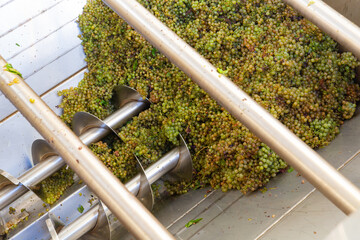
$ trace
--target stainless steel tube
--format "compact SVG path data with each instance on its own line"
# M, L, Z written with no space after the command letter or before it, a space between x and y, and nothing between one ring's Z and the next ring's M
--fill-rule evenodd
M176 167L177 164L180 157L180 151L179 147L173 149L167 153L159 160L157 160L161 163L157 164L153 164L148 167L145 171L147 177L150 184L154 183L156 181Z
M0 190L0 210L6 206L28 191L27 187L32 187L58 170L65 165L64 160L59 156L49 156L46 160L39 163L21 176L17 179L22 183L16 186L14 185L9 185L4 188Z
M59 156L50 156L44 161L39 162L39 163L19 177L19 181L24 185L30 188L41 182L43 180L54 173L58 170L65 165L65 161Z
M99 206L99 202L88 211L80 217L65 227L60 231L58 236L60 240L73 240L77 239L82 236L86 233L94 228L97 222ZM180 156L179 153L179 148L174 148L166 154L160 159L156 162L151 165L145 170L145 174L148 179L150 185L152 184L167 173L176 167ZM125 187L136 196L138 192L140 187L140 174L138 174L125 184Z
M100 207L99 203L97 203L89 210L88 211L73 222L68 225L61 230L58 235L58 239L63 240L74 240L78 239L86 233L92 230L95 226L98 220L99 207Z
M39 163L19 177L19 181L24 185L14 186L8 186L7 188L1 189L0 194L0 209L2 209L27 191L26 187L30 188L36 185L46 178L53 174L65 165L65 161L59 156L49 156L46 160ZM111 128L116 129L124 124L133 117L138 114L146 108L146 104L143 102L132 101L127 103L118 110L103 120ZM96 142L100 140L108 134L109 134L109 130L104 128L91 128L79 136L82 142L86 145Z
M1 189L0 194L0 209L4 208L6 206L16 199L18 198L28 191L28 190L24 185L20 184L18 185L9 185Z
M109 6L120 16L139 32L155 47L166 56L214 99L227 110L280 156L298 171L311 183L346 214L350 214L360 207L360 190L356 187L338 172L312 149L303 142L280 122L259 105L249 96L235 85L231 80L217 72L216 68L155 17L136 1L132 0L123 1L117 0L102 0Z
M139 113L147 108L147 103L135 101L133 101L127 103L123 106L114 114L109 115L104 121L108 126L114 129L116 129L120 127L125 124L128 120L132 119L135 116L139 114Z
M360 28L355 24L343 16L335 10L322 1L320 0L310 1L312 0L285 0L283 1L292 7L299 12L306 18L316 25L323 31L328 34L348 51L352 52L360 61Z
M148 181L150 185L152 184L172 169L177 165L180 156L179 152L179 148L174 148L163 156L163 157L156 162L149 166L145 171L146 176ZM140 175L138 174L128 182L126 184L127 189L135 195L137 195L138 192L140 187Z
M111 211L134 236L139 239L175 239L166 229L125 187L105 166L91 151L61 120L42 100L22 79L19 84L8 85L16 78L20 79L20 77L3 69L7 62L0 56L0 89L3 93L39 132L52 147L92 190L107 206Z

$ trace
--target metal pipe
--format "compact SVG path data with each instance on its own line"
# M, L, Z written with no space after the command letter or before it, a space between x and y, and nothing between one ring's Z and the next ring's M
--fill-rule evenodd
M0 194L0 209L1 209L8 205L28 191L28 190L24 185L20 184L18 185L8 185L1 189Z
M0 190L0 210L6 206L28 191L26 187L31 188L33 187L57 171L65 165L65 161L59 156L50 156L39 163L19 177L19 181L23 184L18 186L9 186L6 188ZM146 108L146 104L143 102L132 101L127 103L108 117L104 119L104 123L106 123L110 128L117 129ZM87 145L98 141L105 137L110 131L105 128L92 128L84 132L79 137L84 144Z
M66 125L21 78L13 73L4 70L3 67L8 63L0 56L0 89L3 93L39 132L48 142L51 146L92 190L107 206L111 211L134 236L139 239L175 239L160 222L141 204L137 198L128 191L125 187L106 167L92 152ZM21 79L18 84L10 84L16 78Z
M309 147L294 134L258 104L248 95L236 86L231 80L217 72L216 68L173 32L136 1L132 0L123 1L117 0L102 0L109 6L121 17L126 21L140 33L155 47L161 52L173 63L177 66L231 114L242 123L272 149L283 159L292 166L299 172L312 184L339 208L346 214L350 214L360 207L360 190L338 172L311 148Z
M360 60L360 28L355 24L343 16L324 2L320 0L310 1L312 0L284 0L285 4L286 3L302 14L304 17L313 23L323 31L329 35L347 50L351 52Z
M156 162L148 167L145 171L145 174L150 185L152 184L176 166L178 162L180 156L179 152L179 148L178 147L173 149L167 153L160 159ZM137 195L138 192L140 187L140 175L138 174L128 182L126 184L127 189L135 195Z
M4 188L0 189L0 209L2 209L21 196L27 192L29 188L33 187L44 179L48 177L65 165L64 160L59 156L50 156L44 161L40 162L35 166L23 174L18 179L21 184L17 185L9 185Z
M74 240L78 239L86 233L90 231L95 227L98 220L99 211L100 205L101 204L97 203L90 209L85 213L82 215L77 219L62 229L58 234L58 239L63 240Z
M116 114L112 114L107 117L104 121L109 127L113 129L117 129L123 125L128 121L138 114L142 111L146 109L148 105L144 102L133 101L127 103L118 110L117 109Z
M175 168L177 164L180 157L180 150L178 146L177 148L175 148L170 151L159 160L161 164L153 164L148 167L145 171L146 177L147 177L150 184L154 183L156 181L171 170Z
M42 161L40 162L28 171L19 177L19 181L24 185L30 188L32 188L43 180L51 175L65 165L65 161L59 156L51 156L47 158L46 157L46 161Z
M59 232L58 236L60 240L73 240L77 239L86 233L94 228L97 222L99 207L99 203L98 203L80 217L65 227ZM150 185L157 181L157 180L176 167L180 156L180 152L178 147L173 149L167 153L160 159L151 165L145 170L145 174L148 180ZM137 195L140 187L140 174L138 174L125 184L125 186L131 194Z

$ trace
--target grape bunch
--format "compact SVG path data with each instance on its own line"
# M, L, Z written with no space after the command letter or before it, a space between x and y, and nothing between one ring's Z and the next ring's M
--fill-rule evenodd
M238 189L245 193L263 186L273 177L287 167L286 163L216 102L138 33L99 0L90 0L79 17L80 34L89 70L77 87L61 91L63 112L62 119L69 125L74 114L79 111L87 111L103 119L115 110L111 102L114 87L123 84L136 89L144 98L148 98L153 104L145 111L117 131L122 141L95 143L91 147L99 157L120 180L127 181L136 171L133 153L140 158L145 167L154 162L170 149L178 144L179 133L185 138L193 158L194 176L193 181L166 185L170 194L184 193L190 189L210 185L223 190ZM312 148L324 147L336 136L343 121L352 117L360 97L360 87L355 82L355 69L360 63L350 52L339 52L337 43L280 0L193 0L168 1L164 0L138 0L141 4L213 64L219 72L229 78Z

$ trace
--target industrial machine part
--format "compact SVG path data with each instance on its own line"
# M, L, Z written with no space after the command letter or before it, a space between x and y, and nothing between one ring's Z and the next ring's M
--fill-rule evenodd
M65 206L72 207L80 205L74 202L79 195L84 195L91 196L91 190L85 185L79 185L77 189L70 195L61 200L43 215L27 220L27 225L19 231L10 234L10 239L23 239L27 236L35 234L40 229L42 238L63 239L78 239L84 235L84 239L89 239L101 236L101 239L117 239L124 230L118 221L114 221L116 218L106 206L96 198L92 197L88 200L91 201L89 209L66 226L58 217L58 211L62 211ZM153 197L150 185L162 177L165 176L172 181L183 180L188 180L192 174L192 164L191 157L184 140L180 137L180 145L170 151L155 163L150 166L143 172L142 171L132 179L125 185L129 191L140 199L144 205L151 209L153 204ZM21 216L26 216L21 219L17 215L6 214L8 210L2 211L2 216L7 216L6 220L12 223L17 220L22 220L32 214L44 212L43 202L30 191L27 195L31 194L33 200L29 201L29 197L24 195L18 202L25 203L31 202L31 204L15 206L18 209L30 209L35 206L37 211L25 210L21 212ZM86 205L80 201L81 206Z
M320 156L283 125L225 76L217 72L216 68L173 32L135 0L124 1L112 0L105 0L103 1L140 33L154 46L166 56L230 113L256 135L282 158L299 172L331 201L338 207L348 215L360 207L360 190L340 174ZM360 29L352 25L352 33L360 35ZM348 33L344 38L353 39ZM353 45L359 46L359 43Z
M314 4L306 7L308 7L308 9L311 9L311 6L315 7L317 5ZM17 184L18 182L17 181L13 179L15 181L13 182ZM7 184L10 184L9 180L8 182L7 180ZM316 0L315 4L317 2ZM345 37L347 37L346 34ZM10 179L12 178L10 177L9 177ZM308 2L307 4L309 4ZM50 223L49 225L51 225ZM5 173L5 175L6 175L6 174ZM93 210L93 212L94 212L94 211ZM95 210L95 212L96 212L96 211ZM55 225L56 225L56 224L55 223Z
M2 67L0 70L0 89L12 102L18 109L32 124L42 135L47 141L62 157L84 182L90 185L95 194L101 198L111 211L127 228L131 232L138 238L151 239L173 239L173 237L158 221L124 186L97 158L91 151L61 120L25 82L20 80L19 84L10 86L10 83L16 78L21 80L21 77L11 72L5 71ZM7 63L1 56L0 61L0 66L6 66Z
M191 156L182 137L180 135L181 141L181 145L173 149L156 162L147 168L144 172L144 174L139 174L127 183L125 185L129 191L138 196L142 188L141 179L144 175L149 184L154 183L163 176L170 177L172 181L191 179L192 171L192 167ZM89 211L62 229L60 231L57 235L59 240L65 240L76 239L85 234L89 234L83 239L89 239L90 236L99 236L99 232L104 233L103 228L112 228L106 231L107 237L102 236L103 239L118 239L123 230L119 225L118 221L111 221L114 217L106 206L101 203L98 203L92 207ZM102 226L97 222L104 217L100 216L100 214L105 214L107 221L103 221ZM152 204L149 205L152 209ZM88 233L87 232L93 230L93 231Z
M150 103L145 98L145 100L134 90L125 86L122 86L116 89L116 105L118 106L118 110L110 116L102 121L91 115L86 113L78 113L74 119L73 124L73 129L76 135L78 135L82 142L86 145L99 141L111 131L121 126L133 117L145 109L148 108ZM32 156L35 166L18 178L19 183L17 184L8 185L0 189L0 209L3 208L27 191L27 189L31 189L40 182L58 170L65 165L65 161L55 152L45 140L38 140L33 143L32 150Z

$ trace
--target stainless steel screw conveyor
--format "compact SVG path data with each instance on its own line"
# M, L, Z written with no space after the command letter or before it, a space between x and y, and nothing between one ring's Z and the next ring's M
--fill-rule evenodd
M11 239L47 239L76 239L82 236L86 239L115 239L124 233L119 221L138 239L173 239L172 233L179 239L217 238L215 233L224 231L224 224L229 226L224 235L231 239L245 231L244 239L281 237L284 231L277 230L277 226L286 225L296 213L297 209L305 206L317 194L308 184L294 194L295 175L281 177L285 179L291 177L294 185L280 186L286 190L274 189L274 196L288 194L292 199L281 203L292 205L279 207L275 202L286 197L264 201L270 207L241 213L223 222L224 217L231 215L230 209L237 204L245 204L256 198L255 202L264 197L256 193L244 198L238 193L231 192L226 194L218 191L211 192L204 198L204 190L177 197L173 203L163 203L155 211L156 218L133 196L135 195L149 208L153 206L150 184L164 175L171 175L178 179L191 177L191 161L185 143L174 149L152 166L140 172L137 176L124 186L99 162L86 145L101 138L146 108L146 103L129 89L119 89L119 111L103 121L84 113L79 113L74 133L65 126L41 99L38 94L51 105L59 101L54 94L57 90L77 83L85 70L82 51L75 33L73 39L66 42L57 43L57 37L76 31L74 20L85 1L55 1L30 3L22 0L1 0L0 11L7 20L11 9L27 4L29 9L24 8L23 19L16 19L0 32L1 48L11 41L12 47L0 50L4 57L23 73L27 83L14 73L0 69L0 87L5 107L0 112L2 119L0 134L4 135L2 146L7 146L1 153L0 201L2 232L27 218L26 223L11 231L7 237ZM348 215L357 211L360 206L360 190L348 180L318 154L312 150L223 75L219 75L214 67L134 0L128 1L103 1L132 26L219 103L285 160L343 212ZM346 49L360 59L360 28L320 1L288 0L286 2L330 35ZM30 189L40 181L63 166L66 162L92 190L83 185L72 187L71 191L45 213L43 203ZM346 161L341 168L346 169L346 164L356 164L360 147L355 139L351 140L352 134L359 133L359 120L356 116L349 124L350 146L336 156ZM29 146L38 135L34 129L27 125L24 118L7 103L4 94L47 141L37 141L33 143L32 161L37 164L32 169L28 151L24 152L17 148ZM45 19L51 19L54 14L61 15L71 7L61 23L51 21L47 29L34 32L34 28ZM208 217L203 223L189 229L184 228L184 221L197 216ZM55 43L58 47L49 58L38 57L41 52L47 53L44 43ZM313 230L312 234L299 235L299 238L310 239L328 235L330 228L323 231ZM54 75L53 86L41 86L40 79L50 72ZM14 47L14 40L23 41L18 37L27 31L35 35L35 39L28 39ZM5 137L5 133L15 130L19 126L24 126L23 137L16 134ZM322 151L323 155L343 149L339 146L331 145ZM14 218L9 212L9 207L25 209L16 213ZM83 214L73 210L80 205L87 206ZM74 59L74 64L63 71L64 64ZM18 164L8 164L4 157L13 161L20 159ZM260 212L272 217L262 221ZM16 77L20 82L12 86L8 85ZM30 54L33 61L23 69L22 64L28 63ZM90 197L94 199L94 205L85 204ZM14 152L6 153L12 146L16 148ZM5 66L7 62L1 58L0 65ZM231 229L238 220L238 224L247 223ZM174 211L166 217L168 211ZM270 184L277 184L275 179ZM34 88L35 93L27 84Z

